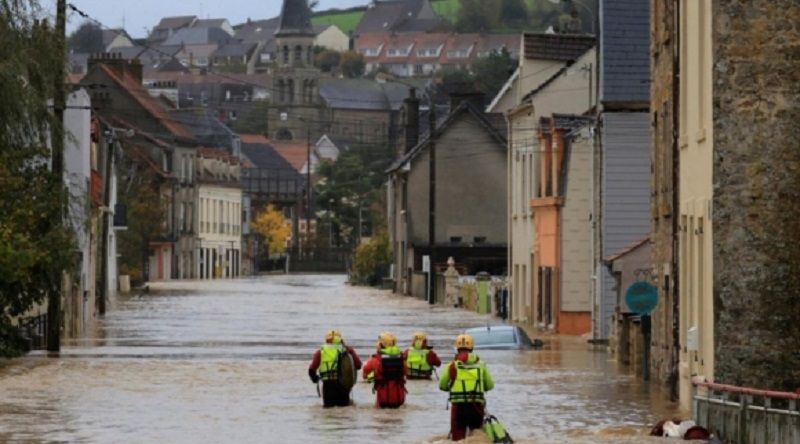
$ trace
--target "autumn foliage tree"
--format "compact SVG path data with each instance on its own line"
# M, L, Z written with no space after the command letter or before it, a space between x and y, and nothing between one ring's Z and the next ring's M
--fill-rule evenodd
M263 237L267 246L269 256L274 256L283 254L286 250L286 242L290 234L290 227L287 223L287 221L282 212L277 209L272 205L269 205L257 214L252 224L252 230Z
M366 66L364 56L356 51L348 51L341 55L339 68L344 76L348 78L357 78L363 76Z

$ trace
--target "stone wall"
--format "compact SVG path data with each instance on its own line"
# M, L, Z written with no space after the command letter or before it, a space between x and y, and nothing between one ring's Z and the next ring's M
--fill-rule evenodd
M714 284L716 381L790 391L800 388L800 235L800 54L800 3L795 0L713 0L714 172Z
M678 86L673 80L678 68L675 58L678 37L676 26L676 0L651 0L651 107L651 212L651 233L652 251L651 256L656 284L659 290L659 304L652 316L651 364L651 377L668 385L672 399L677 397L677 371L678 347L676 342L677 330L676 282L677 256L674 225L675 221L674 204L679 189L673 175L674 162L675 124L675 92Z

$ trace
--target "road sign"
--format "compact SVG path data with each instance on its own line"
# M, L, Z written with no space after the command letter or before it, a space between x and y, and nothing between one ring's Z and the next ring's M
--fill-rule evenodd
M658 299L657 288L651 283L643 281L639 281L631 285L626 292L625 301L629 309L633 312L639 315L648 315L654 311L657 305Z

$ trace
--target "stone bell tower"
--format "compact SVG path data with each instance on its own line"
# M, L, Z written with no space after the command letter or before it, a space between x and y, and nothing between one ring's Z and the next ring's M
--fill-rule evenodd
M281 13L279 26L275 34L276 40L276 57L277 67L274 78L275 103L286 104L311 104L316 102L319 72L313 65L313 47L315 35L311 22L311 11L306 0L284 0Z

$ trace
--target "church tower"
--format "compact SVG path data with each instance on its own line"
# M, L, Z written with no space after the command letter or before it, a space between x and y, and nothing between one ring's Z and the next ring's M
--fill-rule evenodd
M275 33L276 48L275 67L273 74L273 103L277 108L269 123L270 137L279 140L306 139L305 130L309 120L318 120L320 71L314 67L314 54L313 49L315 34L311 21L311 12L307 0L283 0L279 26Z

